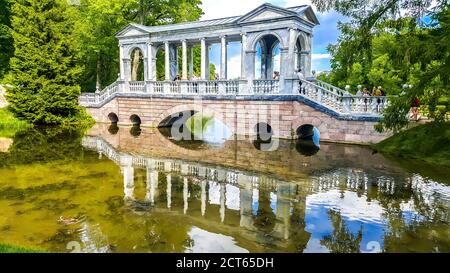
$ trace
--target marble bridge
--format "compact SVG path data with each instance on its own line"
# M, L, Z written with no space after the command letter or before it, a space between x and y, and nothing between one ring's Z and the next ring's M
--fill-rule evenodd
M120 74L118 80L101 91L99 87L95 93L83 93L79 99L80 105L84 106L97 122L111 122L123 125L139 125L145 127L162 127L170 116L173 122L178 117L198 113L221 120L233 134L247 136L257 135L261 124L265 124L272 137L289 138L303 125L314 126L321 132L321 140L354 143L377 143L389 135L377 133L374 128L388 102L387 97L364 97L352 96L348 89L343 90L315 79L311 69L313 28L319 23L312 8L308 5L287 8L283 8L268 4L264 4L245 15L211 20L158 26L129 25L117 34L120 51ZM240 76L235 79L228 78L228 47L229 43L239 43L241 47L240 57L241 61ZM221 54L220 72L212 81L210 74L210 49L212 44L220 44ZM200 77L194 76L194 48L200 44ZM158 75L157 58L164 58L164 75ZM299 68L305 77L300 80L296 72ZM139 70L144 75L138 76Z

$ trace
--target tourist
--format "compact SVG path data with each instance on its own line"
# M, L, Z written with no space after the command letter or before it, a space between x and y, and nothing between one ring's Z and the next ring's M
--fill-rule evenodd
M411 105L411 110L412 114L411 116L411 120L416 121L418 121L418 117L420 104L420 100L416 97L412 100Z
M277 71L276 70L273 74L273 80L279 80L280 78L280 73Z
M356 92L356 96L360 97L363 96L363 91L362 93L361 89L358 89L357 94Z
M299 93L302 93L303 90L303 94L305 93L305 89L303 87L302 89L303 82L305 79L305 77L302 72L302 69L297 69L296 72L297 78L298 76L299 84Z
M368 110L368 104L369 100L368 98L364 98L364 111L367 112ZM363 92L362 96L365 97L371 96L370 95L370 93L368 89L366 88L364 88L362 94Z

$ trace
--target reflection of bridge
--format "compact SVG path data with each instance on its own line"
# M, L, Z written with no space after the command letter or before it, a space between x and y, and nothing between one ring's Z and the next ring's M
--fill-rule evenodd
M188 198L191 194L188 189L190 183L200 186L201 202L200 208L202 217L206 214L207 205L215 204L220 207L219 211L221 223L225 221L227 209L233 211L238 211L240 215L240 226L255 231L255 221L254 217L258 208L258 200L260 192L264 190L273 212L263 212L269 214L274 212L275 220L272 236L288 240L291 209L291 202L299 202L294 198L298 193L297 185L261 176L253 175L242 172L214 166L206 166L202 164L170 159L135 156L118 152L107 143L101 139L93 137L84 137L83 146L95 150L111 159L120 166L123 174L125 199L129 201L135 200L135 169L146 169L146 192L144 202L151 206L155 205L159 193L163 190L160 184L160 175L164 174L166 186L165 192L166 198L165 208L172 209L172 182L175 177L183 180L183 213L186 214L189 208Z
M150 27L133 24L128 26L118 34L120 49L120 78L102 91L82 95L79 100L81 105L85 106L98 122L117 121L122 124L131 124L131 116L138 116L143 126L157 127L168 116L191 111L201 112L219 118L237 135L255 135L255 126L261 122L270 124L275 137L288 138L300 125L311 124L321 131L322 139L343 142L376 142L387 136L377 133L373 128L374 122L379 120L381 112L387 104L387 99L383 97L356 97L338 88L311 78L311 60L313 27L319 23L311 7L305 6L282 8L265 4L243 16L171 25ZM229 80L227 72L227 44L236 42L241 44L241 68L239 80ZM220 80L210 81L209 73L209 45L220 42L221 52ZM200 41L201 51L200 80L193 80L193 47ZM163 81L157 81L156 59L161 57L164 53L165 68ZM300 68L309 80L304 80L301 87L295 70ZM140 82L136 77L140 55L144 73ZM178 49L181 45L182 72L178 72ZM273 81L272 76L275 72L279 73L279 78ZM172 81L180 74L181 81ZM279 63L279 72L275 69L276 63Z
M127 206L137 213L152 212L187 217L190 223L223 234L234 234L241 246L250 246L253 250L267 241L267 234L276 239L271 241L271 249L290 251L301 251L306 248L315 231L313 227L316 223L306 222L308 218L312 221L314 214L322 210L336 210L347 220L380 225L386 221L386 213L404 212L405 217L416 217L417 222L429 217L441 217L446 222L449 214L442 214L434 204L440 204L445 208L449 206L449 188L431 181L424 181L419 175L407 179L393 167L385 172L383 165L374 165L374 157L365 162L353 157L359 164L357 168L335 166L328 169L319 164L318 168L311 167L308 180L300 178L283 178L275 172L275 176L270 177L266 175L221 164L211 164L211 159L192 160L180 154L179 158L170 158L156 151L161 143L152 143L155 147L150 156L147 148L123 151L115 146L128 146L124 143L112 145L100 137L91 137L83 138L83 146L98 152L100 157L104 155L120 166L123 175L124 195ZM319 160L332 160L329 156L325 155ZM152 139L144 139L141 143L152 142ZM214 153L207 157L215 157ZM256 160L255 155L249 155ZM217 153L224 153L223 149Z

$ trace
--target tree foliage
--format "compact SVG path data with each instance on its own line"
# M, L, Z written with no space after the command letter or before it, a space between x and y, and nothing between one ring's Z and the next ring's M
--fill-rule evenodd
M9 69L9 60L13 52L12 37L10 31L11 22L10 17L11 16L10 11L10 0L0 0L0 59L0 79L2 79L5 74Z
M25 119L36 124L59 124L77 120L83 112L78 105L78 98L80 94L80 88L77 82L82 71L82 67L77 64L75 48L76 42L72 37L73 25L70 19L70 11L65 1L53 0L15 0L12 7L12 33L15 51L10 61L10 69L9 82L14 86L8 90L7 98L10 103L10 108L17 117Z
M338 27L341 33L337 44L327 47L332 56L331 65L332 71L327 75L321 75L320 78L333 84L342 87L348 84L352 86L354 91L357 85L361 84L366 87L381 86L387 91L388 95L403 95L394 99L384 113L384 118L376 128L381 131L388 130L398 131L408 125L408 114L412 99L419 98L429 109L429 116L438 122L443 122L450 109L445 101L450 97L449 91L450 71L450 41L450 10L448 1L444 0L437 1L423 0L412 1L408 0L383 0L379 1L361 0L343 0L339 1L325 0L312 0L321 11L333 9L349 17L351 21L344 23L339 23ZM405 90L401 87L406 83L412 87Z

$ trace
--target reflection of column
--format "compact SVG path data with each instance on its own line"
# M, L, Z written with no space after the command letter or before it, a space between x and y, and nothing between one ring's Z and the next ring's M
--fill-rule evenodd
M221 39L221 70L220 79L222 80L226 80L227 78L227 43L226 36L222 36Z
M131 165L124 166L123 168L124 186L124 190L125 198L128 199L133 199L134 197L134 169Z
M220 214L221 222L224 222L225 216L225 201L226 190L225 183L220 183Z
M205 215L206 207L206 181L202 181L201 184L201 213L203 217Z
M171 209L171 174L167 174L167 208Z
M252 187L251 183L247 183L244 187L240 189L240 226L243 227L250 228L253 226L252 207Z
M188 213L187 212L188 206L188 179L186 178L184 178L183 193L184 209L184 214Z
M275 230L285 239L289 239L289 232L290 210L290 201L285 199L289 193L289 185L279 185L278 188L277 195L277 199L276 212L277 222L275 226Z
M165 47L165 80L169 81L170 79L170 49L169 42L167 41L164 43Z
M147 168L147 189L146 200L150 202L152 204L154 204L155 196L155 192L157 187L158 179L158 172L155 170L150 169L152 168Z

